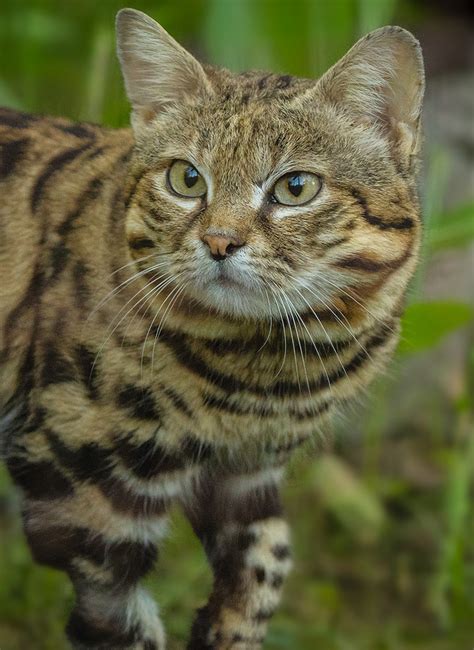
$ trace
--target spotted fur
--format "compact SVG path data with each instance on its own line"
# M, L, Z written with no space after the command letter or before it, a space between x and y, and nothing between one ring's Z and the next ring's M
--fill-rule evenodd
M126 9L118 16L118 52L132 109L132 129L116 130L0 109L0 255L2 270L0 325L2 450L12 477L24 494L24 528L35 559L68 573L78 595L66 631L74 648L162 650L166 643L156 607L138 582L154 566L170 506L180 502L203 544L215 575L209 602L199 610L191 632L190 650L260 649L291 563L289 537L277 490L291 452L318 432L337 407L367 386L386 363L396 345L405 291L416 264L421 233L416 178L423 72L419 45L409 33L394 26L375 31L362 40L319 81L253 71L239 75L200 64L148 16ZM322 183L318 195L305 206L291 207L276 204L270 188L284 173L299 170L315 173ZM207 183L207 195L192 200L174 195L167 182L167 170L176 158L193 163ZM210 255L205 236L240 242L225 259Z

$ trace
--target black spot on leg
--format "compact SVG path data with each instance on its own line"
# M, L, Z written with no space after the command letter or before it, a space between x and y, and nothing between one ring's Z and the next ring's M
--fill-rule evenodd
M234 519L242 526L249 526L253 523L276 517L281 517L283 513L278 487L274 485L268 485L262 492L249 494L236 505L233 515ZM256 540L255 533L246 530L243 535L252 537Z
M139 638L138 631L135 626L129 630L124 630L119 627L117 620L115 627L113 622L102 617L100 621L87 618L80 610L74 610L70 617L69 621L66 628L66 634L71 641L76 644L81 644L81 647L122 648L131 647Z
M143 643L143 650L159 650L158 647L154 641L149 640L145 640Z
M291 552L289 546L284 544L279 544L272 547L272 553L277 560L283 561L291 557Z
M273 609L269 610L265 609L261 609L263 610L260 610L255 614L254 619L256 622L261 623L268 621L274 614L274 610Z
M256 579L259 584L264 583L266 579L266 572L264 568L262 567L256 567L255 570L255 575Z
M187 646L187 650L215 650L214 644L209 641L209 632L216 615L216 611L208 604L197 611L197 615L192 627L190 640Z
M237 541L237 548L241 551L246 551L251 546L256 543L257 537L255 533L250 531L244 531L238 534Z
M278 589L282 586L284 577L279 573L274 573L270 581L270 585L274 588L272 589Z
M29 525L28 515L25 517L25 530L35 559L40 563L74 573L73 560L78 557L86 558L98 567L103 567L112 571L114 582L124 587L135 583L151 570L157 556L157 549L155 545L150 543L143 543L132 540L112 541L98 534L94 534L86 528L55 525L49 525L46 521L43 528L39 528L37 523L33 526Z

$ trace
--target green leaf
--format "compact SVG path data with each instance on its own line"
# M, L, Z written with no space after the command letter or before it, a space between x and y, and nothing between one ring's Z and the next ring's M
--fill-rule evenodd
M474 238L474 203L469 203L458 207L452 211L439 217L434 219L431 227L427 235L427 247L431 253L443 249L468 245Z
M371 544L377 540L384 524L385 514L381 503L376 496L345 461L333 455L327 454L322 456L314 463L311 473L311 482L314 490L320 500L346 530L362 544Z
M400 353L412 353L433 347L445 336L468 323L473 318L473 311L470 305L464 303L451 301L439 301L426 303L416 303L408 306L402 319L402 335L399 349Z

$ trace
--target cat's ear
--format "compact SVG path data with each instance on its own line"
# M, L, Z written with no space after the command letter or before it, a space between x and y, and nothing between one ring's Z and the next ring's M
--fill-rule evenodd
M342 59L337 62L318 82L317 87L319 92L332 103L346 106L352 115L367 123L375 123L395 141L406 155L416 152L419 145L419 125L425 84L423 59L419 43L411 33L399 27L383 27L372 32L357 42Z
M210 92L210 84L203 68L199 62L170 36L157 22L142 12L131 9L122 9L116 16L117 51L123 74L127 95L135 112L150 117L168 105L177 103L186 96L203 96Z

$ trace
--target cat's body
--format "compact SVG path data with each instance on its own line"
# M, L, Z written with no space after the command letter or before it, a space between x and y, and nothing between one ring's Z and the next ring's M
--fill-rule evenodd
M0 312L1 396L4 426L1 443L11 474L25 493L25 529L35 558L69 572L79 597L67 631L77 648L164 648L163 633L152 603L136 583L152 567L171 504L181 502L205 547L216 576L213 594L194 625L189 648L260 648L267 622L279 600L281 585L290 565L287 527L281 515L277 486L291 451L316 433L336 406L367 385L395 348L404 293L415 264L420 232L414 168L419 106L412 135L397 122L395 139L337 109L329 87L310 110L316 82L254 73L237 76L200 65L141 14L123 11L120 52L129 94L135 109L134 134L0 110L0 143L2 304ZM151 107L136 80L148 79L145 95L153 91L148 71L128 60L138 28L167 52L174 51L176 68L193 70L154 90L164 104ZM286 173L302 169L322 177L309 221L307 204L289 208L267 198L270 186ZM204 198L178 195L169 186L172 160L189 160L207 182ZM394 28L384 36L418 53L414 39ZM422 81L419 77L414 101L421 102Z

